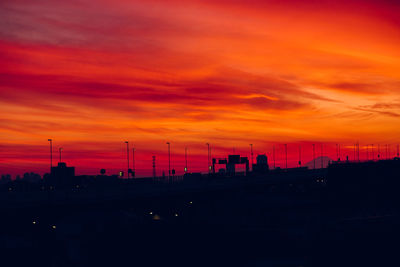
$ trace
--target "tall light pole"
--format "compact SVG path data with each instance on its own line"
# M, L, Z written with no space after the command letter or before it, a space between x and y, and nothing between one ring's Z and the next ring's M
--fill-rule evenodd
M253 158L253 144L250 144L251 152L251 166L253 172L253 163L254 165Z
M321 169L322 169L324 164L323 157L323 144L321 144Z
M208 171L210 174L210 144L208 143L206 143L208 151L207 166Z
M386 144L386 159L388 159L388 144Z
M377 155L379 161L380 159L380 144L378 144L378 157Z
M187 147L185 147L185 169L184 170L186 174L188 170L187 159Z
M299 162L299 167L301 167L301 145L299 145L299 161L298 164Z
M276 167L276 165L275 162L276 164L275 159L275 145L273 145L273 164L274 170Z
M50 143L50 172L51 174L52 166L52 139L48 139L48 140Z
M168 163L169 169L168 176L169 180L171 176L171 166L170 161L171 163L170 158L170 142L165 143L168 145Z
M316 161L315 156L316 158L315 148L315 144L313 144L313 167L315 170L316 166L315 167L316 164L315 159Z
M287 144L284 144L285 148L285 168L287 169L288 168L287 161Z
M375 145L371 144L372 158L373 162L374 160L374 146Z
M339 144L336 144L336 148L337 158L337 162L339 158L338 145Z
M341 153L340 148L340 144L336 144L337 159L337 161L340 161L340 157Z
M59 162L61 163L62 162L61 157L62 152L63 148L61 146L59 149Z
M129 142L127 141L125 141L127 148L127 177L129 180Z
M133 166L132 171L132 178L134 178L136 173L135 170L135 149L133 146L132 151L132 165L133 163L132 168Z
M152 156L152 160L153 174L153 178L156 178L156 156Z

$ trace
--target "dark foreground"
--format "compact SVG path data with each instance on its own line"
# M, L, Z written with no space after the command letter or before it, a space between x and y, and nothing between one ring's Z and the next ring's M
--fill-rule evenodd
M70 196L69 201L54 201L54 195L38 205L3 206L0 224L0 256L1 266L300 266L400 266L398 257L399 223L399 161L394 162L334 166L322 177L309 174L310 179L293 179L274 183L241 177L235 186L203 186L202 190L186 192L170 190L166 193L148 196L127 194L123 199L105 199L101 196L95 201L78 201ZM212 185L209 180L202 185Z

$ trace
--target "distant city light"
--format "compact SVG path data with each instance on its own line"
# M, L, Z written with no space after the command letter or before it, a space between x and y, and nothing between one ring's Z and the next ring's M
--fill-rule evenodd
M56 225L52 225L52 229L56 229Z
M36 221L34 221L31 223L35 225L36 223Z
M152 215L154 213L150 211L149 214Z
M176 212L174 216L177 217L178 217L178 214Z

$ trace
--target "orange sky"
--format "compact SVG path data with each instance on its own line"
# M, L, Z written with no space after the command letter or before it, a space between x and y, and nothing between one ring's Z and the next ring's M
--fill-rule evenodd
M344 155L351 154L353 143L359 140L361 144L390 144L394 154L396 145L400 138L400 5L394 1L285 1L227 0L191 1L75 0L69 1L47 0L4 0L0 5L0 173L21 173L32 170L42 173L48 169L48 138L54 138L55 153L59 146L65 147L64 159L82 174L95 173L103 167L112 173L125 168L124 140L129 140L137 149L136 165L139 175L151 174L151 156L156 154L159 174L166 169L166 141L171 141L173 150L173 164L179 173L183 173L183 152L186 145L189 149L191 171L206 169L206 142L211 142L215 156L222 156L234 151L248 156L250 143L254 144L255 153L270 153L274 143L281 153L282 143L289 143L289 165L297 164L298 144L302 144L304 163L312 158L311 143L324 143L329 156L335 157L335 143L342 143ZM282 165L282 156L277 161Z

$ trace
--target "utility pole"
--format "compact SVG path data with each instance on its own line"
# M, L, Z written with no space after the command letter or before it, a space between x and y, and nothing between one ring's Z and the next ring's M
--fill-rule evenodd
M397 156L399 159L399 144L397 144Z
M130 142L126 141L125 142L127 146L127 177L129 180L129 143Z
M52 165L52 139L48 139L48 140L50 143L50 173L51 175Z

